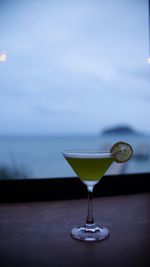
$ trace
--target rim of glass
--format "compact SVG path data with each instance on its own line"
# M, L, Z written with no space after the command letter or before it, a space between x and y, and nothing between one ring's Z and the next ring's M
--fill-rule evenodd
M113 158L114 154L104 149L67 149L69 150L65 150L61 153L66 157L77 158Z

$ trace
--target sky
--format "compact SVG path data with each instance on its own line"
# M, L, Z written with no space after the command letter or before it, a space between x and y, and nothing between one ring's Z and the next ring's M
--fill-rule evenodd
M79 0L2 0L0 4L0 52L7 53L7 60L0 63L0 134L96 134L107 128L119 125L128 125L139 131L150 132L150 65L146 62L149 55L148 4L148 0Z

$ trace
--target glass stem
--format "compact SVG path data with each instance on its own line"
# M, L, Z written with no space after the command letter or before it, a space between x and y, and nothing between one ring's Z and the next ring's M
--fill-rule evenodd
M86 223L86 225L91 225L92 223L92 225L96 223L94 223L93 212L93 203L92 199L93 191L93 186L87 186L88 196L88 213Z

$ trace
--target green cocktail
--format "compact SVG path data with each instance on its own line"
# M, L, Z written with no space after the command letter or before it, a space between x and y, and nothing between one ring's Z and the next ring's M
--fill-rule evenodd
M82 226L72 228L71 234L73 238L84 241L98 241L106 239L109 235L109 231L106 227L102 226L96 226L94 221L92 207L92 195L94 187L104 175L113 162L114 161L121 163L125 162L125 161L129 160L133 153L132 148L129 144L122 142L117 142L109 151L95 150L85 150L87 149L79 150L72 150L64 151L63 154L65 158L82 182L86 185L88 193L88 211L86 223Z
M109 152L106 152L98 150L72 150L63 152L65 158L75 172L79 177L84 184L86 185L88 193L88 213L86 222L83 226L79 227L74 227L71 232L72 237L83 241L97 241L105 239L109 236L109 230L105 227L100 227L96 226L94 220L92 212L92 197L93 189L94 187L103 176L106 171L112 163L114 159L113 154Z
M81 155L80 153L80 157L76 155L65 156L66 159L71 166L75 172L83 182L86 181L93 181L97 182L102 178L104 174L112 163L114 159L113 158L110 153L104 153L98 154L98 151L97 154L93 155L90 154L88 158L87 155L83 154Z

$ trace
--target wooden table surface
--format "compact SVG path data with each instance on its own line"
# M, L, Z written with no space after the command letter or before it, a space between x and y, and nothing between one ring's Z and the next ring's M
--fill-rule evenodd
M117 196L94 198L94 216L96 224L101 224L107 226L110 231L110 237L103 241L89 243L72 239L70 235L70 231L73 226L79 225L85 222L87 211L87 199L43 202L0 204L0 267L12 266L19 267L35 267L54 267L95 266L102 267L106 266L127 267L133 266L140 267L150 266L150 193L137 194Z

